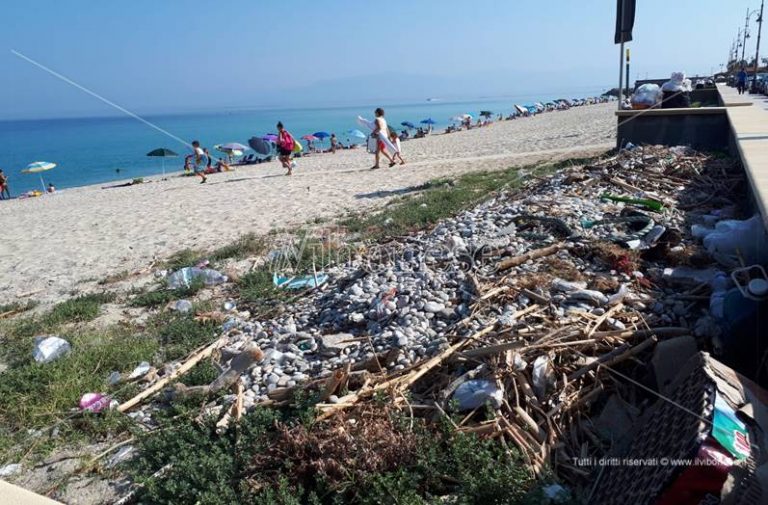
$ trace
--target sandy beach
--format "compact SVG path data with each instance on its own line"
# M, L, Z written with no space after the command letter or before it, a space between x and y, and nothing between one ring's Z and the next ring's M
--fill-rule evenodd
M615 134L614 104L607 103L548 113L531 118L499 122L488 127L403 142L403 154L409 165L370 171L373 156L360 149L300 158L293 177L287 177L277 162L237 168L234 172L210 175L208 183L200 186L198 178L172 177L163 181L154 176L151 183L124 188L104 189L94 186L70 189L51 196L0 203L3 239L0 243L0 303L22 300L26 297L49 303L76 292L97 288L97 281L114 272L139 270L183 248L211 248L225 244L246 232L265 233L272 229L297 225L316 218L328 218L385 203L394 190L416 185L438 177L474 171L499 169L511 166L605 150L612 147Z

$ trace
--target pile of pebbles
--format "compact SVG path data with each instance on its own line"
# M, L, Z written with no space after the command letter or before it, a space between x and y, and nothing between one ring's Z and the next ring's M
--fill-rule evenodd
M387 249L366 255L376 262L360 257L324 272L331 276L326 285L295 303L285 306L281 316L267 320L255 320L246 313L234 313L223 326L232 353L253 341L265 352L265 359L242 377L246 390L246 408L268 399L268 394L279 388L289 388L308 380L329 376L334 369L370 360L396 348L396 357L381 365L390 370L400 370L442 351L448 344L448 332L454 323L467 317L477 289L477 282L497 282L504 276L512 286L516 278L535 273L552 274L549 262L532 260L502 273L495 270L499 258L519 255L536 248L558 243L567 246L553 257L564 262L588 280L601 276L613 290L588 289L588 282L571 282L554 276L551 282L534 289L553 303L556 315L563 317L582 310L599 316L620 300L666 323L688 324L686 306L679 302L652 298L646 293L633 293L632 283L645 275L639 271L616 271L573 252L581 247L598 242L617 242L616 236L628 233L621 223L586 228L585 223L613 219L628 211L637 214L639 208L600 199L604 193L627 194L609 180L629 166L634 172L624 180L637 180L645 169L657 174L676 159L690 153L667 150L659 156L658 150L651 156L626 151L608 163L562 170L543 182L535 180L521 191L504 193L455 217L443 221L430 231L417 233L380 247ZM675 209L674 195L646 190L642 198L656 198L668 206L661 212L641 211L653 220L655 241L673 229L678 236L685 227L685 215ZM515 325L512 315L532 303L530 297L520 293L506 305L494 308L502 322ZM483 321L473 320L460 331L469 333L482 326ZM632 244L622 245L640 249L652 247L654 243L642 243L642 236ZM624 328L620 321L607 320L616 329ZM690 245L682 243L675 245L681 251Z

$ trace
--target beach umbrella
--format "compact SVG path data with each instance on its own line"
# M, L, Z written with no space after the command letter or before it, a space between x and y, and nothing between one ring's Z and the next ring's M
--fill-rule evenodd
M270 133L262 137L263 140L270 142L276 142L278 138L278 137L276 134Z
M491 117L493 113L490 111L485 110L487 111L482 111L480 112L480 116L487 117L485 118L489 118Z
M248 149L248 146L235 142L231 142L233 143L229 143L219 146L223 149L221 150L236 151L244 151Z
M45 193L46 189L44 181L42 176L42 172L50 170L58 166L54 163L41 161L37 161L29 164L21 173L40 173L40 179L43 189L43 193Z
M407 128L414 129L416 128L414 124L410 122L406 121L402 122L401 121L401 126L403 126Z
M318 140L318 139L316 136L308 134L301 137L304 140L310 142Z
M330 134L326 132L322 131L318 132L316 132L312 135L315 137L319 139L322 139L330 137Z
M271 147L267 140L264 140L263 138L253 137L248 141L250 147L256 152L263 155L268 155L271 151Z
M176 157L179 155L172 150L165 148L158 148L150 152L145 156L152 157L161 157L162 173L165 177L164 160L165 157Z
M357 138L361 139L365 139L368 137L363 132L357 129L352 129L345 132L348 136Z
M518 113L523 114L523 115L527 113L527 109L519 105L516 105L514 106Z
M422 124L433 125L437 123L431 118L428 118L421 121L419 122Z

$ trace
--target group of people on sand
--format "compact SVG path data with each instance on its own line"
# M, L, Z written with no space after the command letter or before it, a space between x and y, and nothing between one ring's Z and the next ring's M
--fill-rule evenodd
M376 141L375 158L375 164L371 169L380 169L380 160L383 155L389 162L389 168L398 164L405 165L405 161L402 155L400 139L395 131L389 128L382 108L377 108L374 113L375 118L372 136ZM211 157L207 149L201 147L199 141L195 140L190 144L194 152L185 158L185 171L194 171L195 175L201 177L201 184L207 181L206 174L218 171L230 170L230 166L220 159L215 169L211 170ZM275 143L278 154L278 159L289 177L297 166L293 156L297 149L298 143L291 133L286 129L282 122L278 122L276 126L278 133ZM330 152L335 153L337 149L345 147L338 142L337 136L333 133L330 137Z
M201 177L201 184L207 182L206 175L231 170L231 166L222 158L218 159L216 165L213 165L213 158L207 148L201 147L199 141L195 140L191 143L193 153L185 157L184 171L188 173L193 171L195 176Z
M377 108L374 112L375 117L372 135L376 141L375 164L371 169L380 169L380 159L382 155L389 161L389 168L395 166L399 162L400 165L405 165L405 161L402 156L400 139L395 131L389 127L385 118L385 113L383 108ZM394 149L391 155L387 152L389 146Z

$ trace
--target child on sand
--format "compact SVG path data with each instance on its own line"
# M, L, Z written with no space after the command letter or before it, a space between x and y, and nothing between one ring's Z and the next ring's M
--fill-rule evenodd
M292 169L295 168L295 163L290 159L295 145L295 141L291 134L285 129L283 123L278 121L277 126L278 132L277 147L279 155L279 159L283 167L287 169L286 175L292 175Z
M205 174L205 170L207 166L207 157L204 151L200 146L199 141L195 140L191 143L193 150L193 155L192 162L195 174L201 178L201 184L207 181Z
M390 130L389 135L390 140L394 146L395 146L396 150L392 157L392 161L399 159L401 165L405 165L405 161L402 156L401 151L401 143L400 139L397 134L394 130Z

